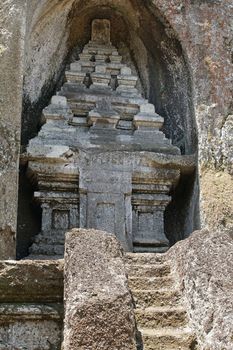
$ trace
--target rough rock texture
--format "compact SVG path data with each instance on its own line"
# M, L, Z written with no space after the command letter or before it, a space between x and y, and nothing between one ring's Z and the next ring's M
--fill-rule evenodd
M233 316L233 231L220 232L210 232L206 230L194 232L191 237L175 245L168 253L167 257L173 261L173 272L177 277L177 281L182 289L186 304L186 308L189 315L192 328L196 334L200 350L231 350L233 347L233 334L232 330Z
M230 166L226 144L228 139L225 134L230 123L232 87L231 75L232 71L232 29L231 25L233 12L232 2L228 0L221 1L217 0L213 1L201 0L195 1L175 0L171 1L157 0L149 0L145 5L136 1L120 1L114 2L110 0L93 0L83 4L79 1L72 1L61 4L55 0L51 6L48 1L33 1L29 6L30 24L30 29L36 24L41 29L45 23L44 31L40 33L41 38L47 35L46 31L53 27L63 29L67 25L67 34L70 30L63 16L63 21L57 21L55 26L51 20L57 19L63 5L64 14L68 13L74 3L73 10L70 14L71 19L73 14L79 22L81 29L78 34L74 30L74 22L70 22L72 33L72 37L63 36L62 41L58 34L47 42L37 41L32 48L34 31L28 44L28 58L26 68L30 67L25 88L32 101L36 100L39 96L40 91L37 87L37 83L42 84L47 78L52 76L50 55L57 54L59 49L73 45L75 39L80 43L86 40L88 30L83 23L89 11L93 18L93 13L98 14L99 9L105 10L109 8L110 17L112 11L117 16L123 17L127 15L133 30L137 20L141 20L140 16L145 10L154 15L155 24L150 26L150 37L145 38L146 33L139 33L132 45L139 48L142 61L146 61L149 53L145 51L146 41L156 36L156 21L160 21L165 25L168 36L176 36L181 45L185 55L193 81L193 94L189 97L193 100L199 132L200 146L200 158L202 163L223 164ZM181 62L174 62L167 62L170 73L177 71L181 68ZM173 48L166 46L167 41L160 41L161 49L167 54L166 59ZM39 61L46 59L47 63L40 70L37 69ZM30 74L35 78L33 89L29 88L31 83ZM145 28L149 17L145 15L143 24ZM48 50L45 58L42 54L45 50L45 44ZM66 55L65 50L63 49L60 61ZM119 45L123 44L122 36L119 36ZM136 7L138 11L137 16L133 17ZM30 59L37 64L30 66ZM139 62L139 72L142 68L143 64ZM80 10L80 15L76 14L76 9ZM166 92L164 92L162 99L166 97ZM142 75L150 75L149 71ZM34 54L39 50L39 56ZM50 10L53 5L53 12ZM82 41L79 36L83 36ZM180 67L175 67L176 63Z
M184 1L177 0L171 1L153 0L154 5L163 13L171 26L175 30L178 37L187 56L190 71L193 78L193 91L192 96L198 130L199 146L199 157L200 173L205 175L209 168L213 169L209 173L226 178L226 185L229 189L229 177L225 175L224 171L232 174L233 148L232 142L233 138L232 109L232 89L233 67L232 63L233 45L233 30L232 26L233 14L233 6L231 0L218 1L207 1L203 0L193 1ZM217 191L218 185L213 181L212 191L205 191L205 184L201 183L200 189L201 195L201 208L202 226L206 225L211 229L215 228L212 215L208 216L209 207L208 203L212 201L212 197ZM228 215L228 205L222 202L221 210L220 214L223 228L230 225L229 219L233 211ZM224 190L222 197L226 194ZM222 175L218 172L222 170Z
M26 260L24 261L0 261L0 303L17 302L59 302L63 301L63 260L51 261Z
M0 349L9 350L17 350L22 349L29 350L60 350L61 346L63 315L63 261L0 261Z
M113 43L117 45L125 61L130 63L139 74L145 96L156 106L156 111L165 118L165 130L167 135L172 138L174 144L180 147L184 154L197 154L197 143L199 147L199 168L202 176L210 168L213 173L223 171L222 176L232 172L232 22L233 5L231 0L172 0L149 0L144 2L139 0L99 0L81 1L35 0L28 2L27 16L23 16L24 1L5 0L1 5L1 46L0 50L2 91L1 118L2 157L0 162L4 165L1 171L0 191L1 195L0 208L0 217L1 243L1 247L5 246L3 257L12 256L11 248L15 231L16 199L16 167L20 126L20 89L23 60L22 53L22 41L18 41L20 35L26 39L25 52L23 134L23 145L37 133L41 111L47 104L52 94L60 85L65 66L71 57L76 58L81 49L90 39L89 24L92 18L106 16L113 22L114 32ZM191 227L198 227L198 212L194 202L198 200L198 181L193 181L187 185L183 182L183 193L189 198L182 196L182 201L174 203L175 211L171 211L170 219L183 216L184 225ZM205 191L201 181L201 209L202 225L213 227L212 216L208 216L208 204L212 197L212 191ZM228 210L224 203L221 214L221 227L230 225ZM24 37L24 22L26 17L27 29ZM10 238L5 239L6 232L10 232ZM213 184L213 192L216 193L217 187ZM9 187L7 179L12 179Z
M123 260L122 251L114 235L109 234L101 231L77 229L74 229L66 235L65 258L65 279L64 283L65 307L64 344L64 350L93 350L126 349L124 350L136 349L134 320L131 296L128 289Z
M19 350L23 349L28 350L61 350L62 323L62 314L59 309L53 305L22 304L0 304L0 349L7 350Z
M211 163L219 166L223 163L230 168L232 159L228 157L228 147L224 146L229 142L225 132L230 121L232 108L232 28L233 6L231 0L219 1L182 1L178 0L172 1L154 0L153 2L166 17L170 24L175 30L180 39L183 48L187 54L193 77L194 89L194 102L199 134L199 145L200 152L199 157L202 164ZM232 133L232 125L228 131Z
M21 118L23 71L24 37L25 31L25 5L26 1L5 0L1 1L0 10L0 79L1 83L0 90L0 259L15 258L15 241L17 210L17 196L18 190L17 185L18 179L18 164L20 141Z
M83 47L90 40L90 30L89 25L92 19L105 16L110 19L113 30L112 43L116 45L125 63L129 64L139 75L143 93L156 107L156 111L165 118L164 130L167 136L181 149L182 153L195 155L202 176L210 167L214 173L221 171L231 174L232 152L232 107L231 103L232 87L231 75L232 71L232 5L230 0L218 1L151 0L144 2L137 0L118 1L106 0L92 0L84 2L78 0L62 1L35 0L28 3L26 43L25 52L24 107L22 141L23 145L37 133L42 109L47 105L52 94L61 86L66 64L77 58ZM181 233L181 239L199 227L199 184L197 172L190 176L182 178L175 194L176 200L169 207L165 224L167 234L171 240L174 225ZM28 236L28 241L32 235L30 227L36 226L30 213L25 214L25 197L20 202L20 237ZM202 225L212 227L213 219L204 214L208 211L208 203L212 198L212 193L206 191L200 182ZM224 213L228 210L223 206L221 226L229 226L229 216ZM199 145L199 159L197 159L197 149ZM24 252L29 244L26 241ZM23 188L22 198L26 192ZM216 187L212 189L216 193Z
M209 222L209 226L213 229L225 227L226 228L232 227L233 223L233 179L232 175L225 171L216 171L212 169L203 169L200 179L201 186L202 190L202 215L204 220Z

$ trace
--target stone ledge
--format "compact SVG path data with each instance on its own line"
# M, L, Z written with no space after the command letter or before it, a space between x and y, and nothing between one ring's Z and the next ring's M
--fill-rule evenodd
M11 322L20 320L20 322L28 320L33 321L47 320L62 321L63 317L63 304L50 304L44 305L46 304L24 303L0 303L0 314L1 322L5 322L9 321Z
M63 302L63 260L51 261L26 260L24 261L0 261L0 303L21 302L34 302Z

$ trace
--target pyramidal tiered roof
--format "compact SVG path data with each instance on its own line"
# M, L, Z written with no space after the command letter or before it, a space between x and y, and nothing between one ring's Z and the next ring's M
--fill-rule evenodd
M30 144L33 148L33 143L38 143L40 138L53 143L55 133L60 140L65 138L69 141L71 132L67 126L76 126L77 130L72 132L79 134L78 140L88 148L99 143L104 147L125 150L141 150L174 154L179 154L179 149L171 145L171 143L160 130L163 125L163 118L156 113L154 106L144 99L137 88L138 78L126 64L122 63L122 57L111 43L108 35L99 37L92 33L92 39L84 48L77 61L70 64L70 69L65 72L66 82L58 93L53 97L49 106L44 109L43 116L48 123L43 127L36 140L32 140ZM60 136L57 128L57 120L65 120L69 137L64 134L64 124ZM55 127L56 132L50 128ZM51 131L52 137L48 136Z

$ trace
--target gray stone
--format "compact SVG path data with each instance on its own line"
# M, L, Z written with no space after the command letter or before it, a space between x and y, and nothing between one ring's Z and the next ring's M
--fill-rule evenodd
M155 108L153 104L148 103L140 105L140 112L144 114L151 114L155 113Z
M182 349L195 349L195 339L194 332L190 329L183 299L178 286L176 285L175 278L170 269L172 262L166 259L166 254L142 253L135 254L130 253L125 255L126 268L128 276L129 285L135 302L135 315L139 334L138 339L138 349L148 349L152 350L165 349L173 350Z
M182 289L187 311L189 316L191 326L196 334L198 342L198 349L205 350L220 350L224 349L229 350L233 348L232 328L233 318L233 238L232 230L223 232L219 231L211 232L205 230L194 232L189 238L175 245L168 253L168 257L172 262L173 272L177 282Z
M75 83L83 84L84 87L84 80L86 76L86 73L85 72L75 71L69 71L71 72L66 72L66 79L68 82Z
M66 107L67 105L67 98L63 96L56 95L52 97L51 102L52 105L55 105L61 107L59 106Z
M162 125L163 125L164 119L158 115L156 116L155 117L155 113L149 116L142 113L141 113L134 116L134 120L133 122L136 128L137 129L138 129L150 132L151 131L154 129L161 129Z
M70 65L70 69L73 73L74 71L77 72L81 72L82 68L82 64L79 62L72 62Z
M96 73L106 73L106 68L108 68L104 65L96 65L95 70Z
M114 236L105 232L79 229L70 231L66 236L65 265L65 284L64 291L65 299L64 350L74 350L78 349L82 350L104 350L115 349L136 350L135 329L132 299L127 284L121 247Z
M130 68L125 66L121 68L120 74L123 75L131 75L132 73Z
M24 40L26 28L26 1L22 0L18 1L11 0L7 0L1 3L0 10L0 79L1 83L0 94L0 259L4 259L15 258L16 227L17 223L18 191L18 167L20 147L21 119L23 87L23 67Z

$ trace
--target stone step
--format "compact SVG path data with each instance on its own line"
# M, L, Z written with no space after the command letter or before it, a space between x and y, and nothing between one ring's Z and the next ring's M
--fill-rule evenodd
M138 308L159 307L164 306L176 306L180 305L180 293L176 290L170 290L166 289L162 290L136 290L132 289L131 291L135 305Z
M53 236L55 235L48 236L40 235L40 234L35 237L35 243L39 244L50 245L62 245L64 246L65 241L65 237L64 233L61 235Z
M166 327L182 327L187 323L186 312L184 308L179 306L175 307L171 306L172 307L163 306L165 307L152 307L144 309L136 309L135 314L138 326L141 327L151 328Z
M126 269L129 276L131 277L135 276L136 277L158 277L165 276L169 275L171 271L170 266L169 264L165 263L161 264L153 264L149 265L145 264L144 265L140 264L126 264Z
M147 350L187 350L192 348L192 344L194 344L194 337L189 328L169 328L153 329L143 328L139 330L139 340L141 332L141 340L143 343L143 347L140 349ZM140 339L139 344L140 346Z
M64 245L50 244L39 244L35 243L29 248L30 255L48 255L46 256L58 255L60 256L64 254Z
M125 260L127 264L131 264L130 263L138 265L141 264L155 264L162 263L165 261L166 257L164 254L162 254L156 253L158 254L152 253L126 253L125 256Z
M147 289L152 290L156 289L157 290L161 288L162 289L172 289L173 283L174 283L173 278L169 276L164 276L166 277L128 277L128 283L130 288L135 289L141 289L139 290Z
M64 259L64 255L38 255L32 254L23 259L21 260L44 260L42 261L47 260L59 260Z

